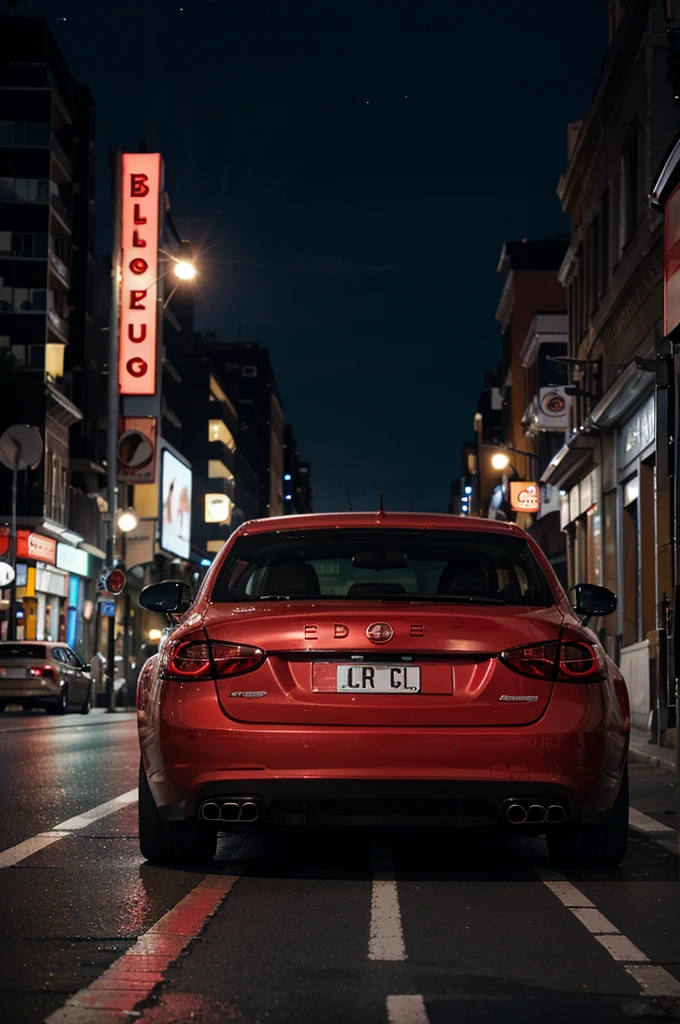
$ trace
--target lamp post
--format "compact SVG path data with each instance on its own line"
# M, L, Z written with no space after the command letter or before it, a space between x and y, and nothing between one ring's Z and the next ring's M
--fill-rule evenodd
M112 569L115 559L115 538L118 492L117 469L117 451L119 427L119 377L118 373L121 266L121 190L122 154L120 150L115 150L112 155L113 209L113 235L111 269L111 293L108 335L107 425L106 453L107 457L107 516L106 561L108 567ZM115 604L114 613L108 620L106 671L106 705L109 712L115 711L114 675L115 671Z

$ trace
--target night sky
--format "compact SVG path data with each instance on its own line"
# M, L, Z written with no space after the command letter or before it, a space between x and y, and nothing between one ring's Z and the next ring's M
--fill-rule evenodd
M567 122L583 118L607 46L606 0L449 2L384 0L117 0L20 0L16 14L46 14L76 77L91 86L98 108L100 250L109 242L106 152L113 146L135 149L141 138L164 155L174 216L196 249L203 248L196 327L214 329L221 340L258 341L271 352L287 419L294 425L302 458L311 460L316 511L346 508L345 482L356 508L374 508L383 489L386 507L446 511L451 480L460 475L460 445L472 432L472 419L484 369L495 369L500 353L499 325L493 320L502 284L496 269L503 240L552 236L569 231L555 192L566 158Z

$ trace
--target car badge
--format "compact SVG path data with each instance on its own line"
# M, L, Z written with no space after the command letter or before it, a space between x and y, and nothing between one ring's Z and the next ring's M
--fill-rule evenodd
M392 627L388 624L384 622L377 622L368 626L366 630L366 635L368 639L374 643L379 644L388 642L393 638L394 632Z
M538 695L510 695L504 694L499 697L499 701L504 702L517 702L532 703L538 701Z
M258 698L267 696L267 691L234 691L229 694L229 698Z

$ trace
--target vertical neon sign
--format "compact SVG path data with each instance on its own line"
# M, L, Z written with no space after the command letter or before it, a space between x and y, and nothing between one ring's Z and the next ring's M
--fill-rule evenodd
M150 396L156 394L158 267L159 220L162 163L160 154L131 153L122 155L122 216L121 247L122 251L119 356L119 390L122 395Z

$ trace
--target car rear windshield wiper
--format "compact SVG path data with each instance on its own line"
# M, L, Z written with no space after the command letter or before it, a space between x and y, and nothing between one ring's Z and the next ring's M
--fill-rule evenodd
M378 597L379 602L431 603L437 602L448 603L484 604L499 605L508 605L505 600L498 598L462 595L423 595L401 594L391 594Z

